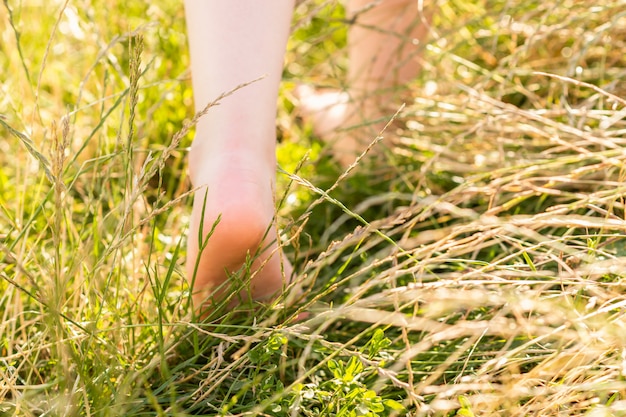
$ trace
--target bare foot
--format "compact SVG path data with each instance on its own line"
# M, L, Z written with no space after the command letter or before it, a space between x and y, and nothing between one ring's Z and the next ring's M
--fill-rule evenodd
M316 135L329 145L333 156L344 169L350 166L356 159L380 133L387 121L375 116L380 111L368 99L359 106L351 100L348 93L330 90L324 91L317 91L308 85L301 85L296 88L295 95L298 100L298 105L304 119L310 122Z
M203 187L195 193L188 243L187 262L188 279L193 282L195 310L205 310L243 283L234 281L233 277L252 278L248 284L231 303L231 307L241 301L268 299L275 295L287 285L292 273L292 267L282 255L276 243L277 237L276 227L272 224L275 211L273 197L274 189L275 165L255 155L245 155L241 152L199 152L195 151L190 155L190 174L195 187ZM239 273L249 259L254 259L248 274ZM211 236L207 238L219 216L219 220ZM201 251L204 240L207 244ZM202 222L203 232L199 230ZM207 156L200 159L199 155Z
M316 134L329 144L335 158L345 167L351 164L379 134L403 103L399 93L405 90L407 83L414 79L420 70L419 46L428 33L431 10L423 10L421 3L408 0L387 0L376 2L369 0L347 0L346 5L347 16L352 21L348 29L347 53L349 62L345 82L349 93L316 91L308 86L300 87L295 92L304 117L312 122Z
M296 88L295 95L299 102L298 106L304 118L312 124L314 133L331 147L333 156L343 168L347 168L377 135L374 134L368 142L367 133L372 131L359 120L350 99L348 93L339 91L317 91L306 84Z

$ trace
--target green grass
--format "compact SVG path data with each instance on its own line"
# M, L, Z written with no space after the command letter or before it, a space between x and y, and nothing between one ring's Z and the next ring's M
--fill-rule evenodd
M423 72L402 93L406 105L384 140L346 176L300 119L291 91L295 83L342 87L346 25L337 2L303 1L298 5L288 49L278 117L280 227L291 243L286 249L305 291L298 305L286 308L281 299L270 305L244 306L233 312L218 311L204 323L192 317L183 264L191 197L185 162L194 121L182 3L168 1L46 2L32 0L0 4L0 416L181 416L185 415L334 416L529 416L626 416L626 310L625 131L626 6L619 0L542 1L437 1L430 38L423 48ZM294 320L301 311L311 312L303 322Z

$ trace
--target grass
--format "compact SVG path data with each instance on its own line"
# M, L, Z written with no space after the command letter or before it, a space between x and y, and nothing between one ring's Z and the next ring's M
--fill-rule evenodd
M292 242L286 249L305 290L299 305L245 306L202 322L191 316L183 263L191 194L184 163L194 119L182 5L178 2L40 2L33 0L0 5L0 396L0 416L97 415L422 416L614 416L626 415L626 338L624 178L626 7L621 1L437 1L429 42L422 47L423 73L402 92L406 104L380 144L345 176L299 119L290 90L296 82L340 88L344 65L345 27L342 8L335 2L303 1L298 6L288 50L277 123L279 131L279 195L282 229ZM300 323L294 318L305 309L312 314Z

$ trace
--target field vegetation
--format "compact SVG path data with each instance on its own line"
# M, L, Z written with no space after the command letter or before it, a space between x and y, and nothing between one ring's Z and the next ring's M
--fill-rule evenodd
M268 305L244 305L233 311L218 310L204 321L192 316L184 263L192 191L185 166L195 124L182 1L6 0L0 6L0 416L188 416L626 416L626 4L621 0L432 0L434 15L427 42L420 46L423 72L403 90L395 119L354 166L344 172L301 117L293 91L299 83L342 89L346 66L345 45L347 21L340 1L305 0L298 3L288 48L277 121L279 162L277 204L286 254L293 262L303 291L294 305L285 302L294 291Z

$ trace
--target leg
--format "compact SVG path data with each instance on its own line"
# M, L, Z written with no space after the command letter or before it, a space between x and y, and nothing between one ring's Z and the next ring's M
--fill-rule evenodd
M211 109L199 123L189 157L189 172L194 186L201 187L194 200L188 243L187 274L193 285L195 308L209 308L211 303L201 304L211 296L218 297L228 291L227 287L218 294L214 290L227 281L227 274L240 270L248 257L266 248L252 266L250 293L245 292L242 296L257 299L269 297L281 290L291 274L291 266L283 261L276 243L276 231L271 222L275 212L273 194L276 167L275 150L275 124L277 95L282 73L283 57L291 21L293 0L277 0L270 7L258 0L185 0L194 93L197 110L203 109L206 104L232 88L265 75L263 79L236 92ZM203 252L199 250L199 234L205 237L219 215L221 219ZM204 211L204 230L199 230ZM208 193L204 208L204 192ZM194 278L195 267L198 260L198 267Z
M348 166L384 126L386 122L385 118L391 117L401 103L396 101L398 89L416 76L419 70L416 54L417 46L426 36L428 27L422 23L428 20L429 15L419 16L417 0L383 0L377 3L372 0L349 0L346 11L349 18L353 20L348 33L348 51L349 65L346 83L348 87L347 93L333 92L318 93L308 88L300 88L299 93L304 113L310 116L317 134L329 140L335 156L343 166ZM369 128L358 128L342 133L336 138L331 137L336 128L346 128L370 124ZM383 118L382 122L372 124L372 120Z
M355 20L349 31L348 46L349 67L347 81L352 96L356 99L365 100L366 107L380 108L389 98L393 98L398 86L404 85L416 76L420 68L415 56L416 48L415 41L422 42L427 32L427 26L420 21L418 14L418 2L414 0L384 0L372 7L372 0L352 0L348 3L347 14Z

